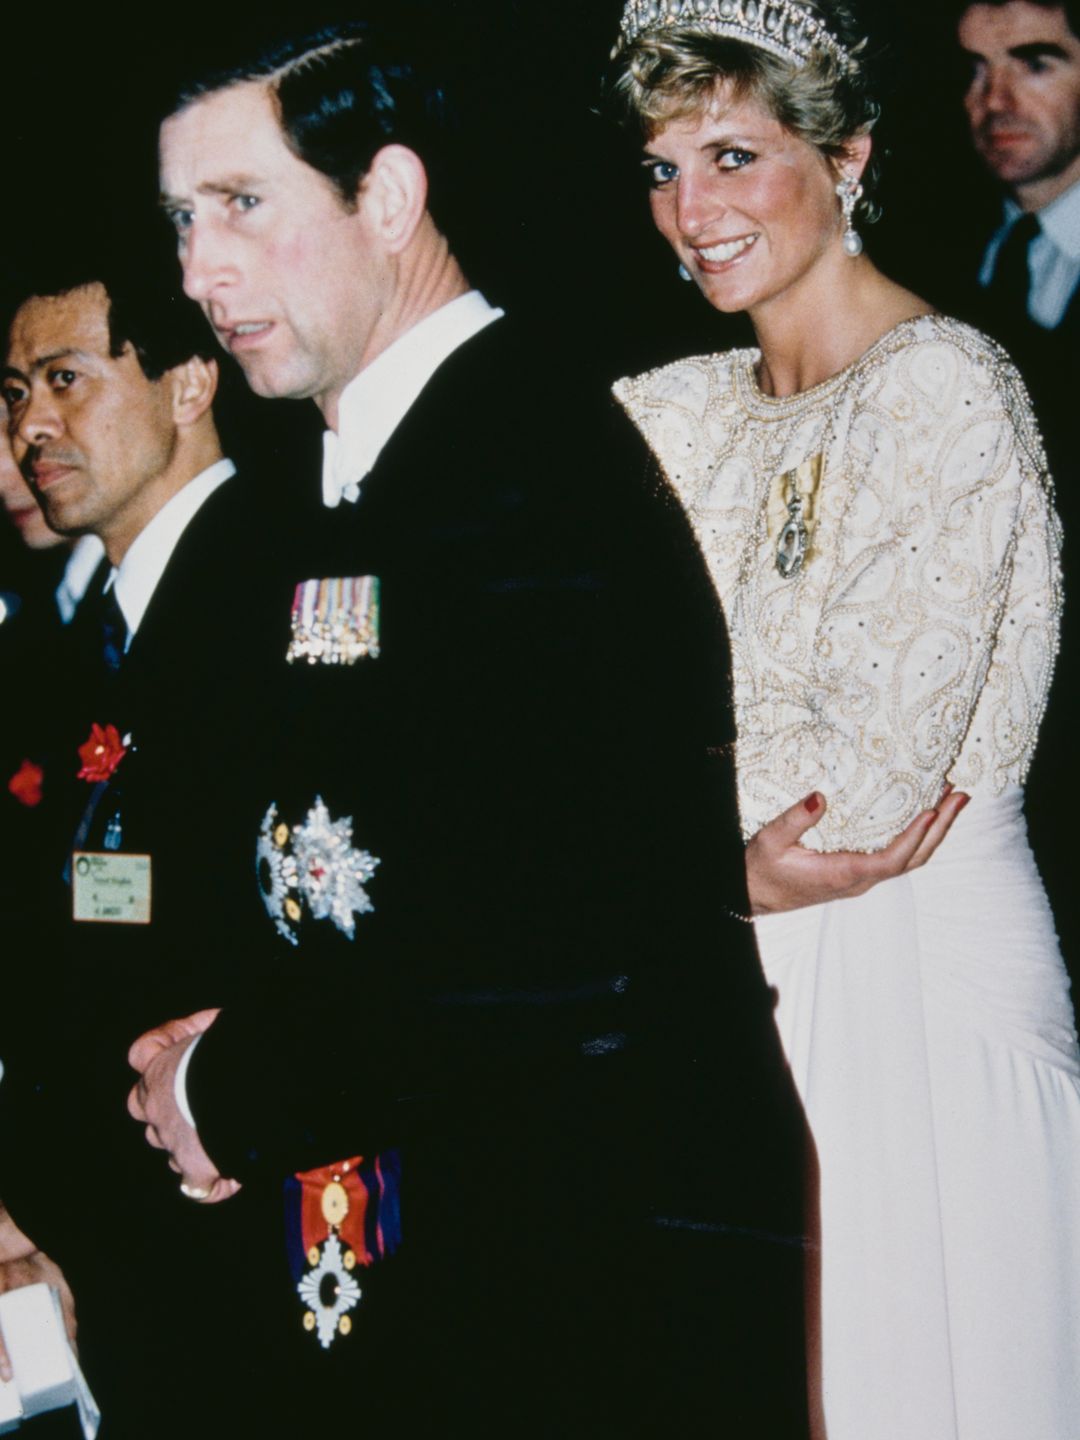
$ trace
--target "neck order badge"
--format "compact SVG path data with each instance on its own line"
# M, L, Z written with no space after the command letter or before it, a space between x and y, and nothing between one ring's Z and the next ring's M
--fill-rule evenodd
M290 1266L304 1307L303 1327L316 1334L321 1347L328 1348L337 1335L348 1335L353 1327L349 1313L360 1302L362 1291L353 1273L357 1267L367 1267L394 1254L401 1242L399 1197L400 1157L396 1150L369 1157L357 1156L291 1177L285 1183L286 1238Z

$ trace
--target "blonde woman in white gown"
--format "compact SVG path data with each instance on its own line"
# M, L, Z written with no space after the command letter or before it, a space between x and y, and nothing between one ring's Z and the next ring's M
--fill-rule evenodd
M1000 348L883 277L862 252L857 229L875 116L852 15L839 7L708 0L641 0L626 7L613 92L642 133L654 220L690 277L717 311L749 311L759 347L685 360L615 387L690 517L727 616L734 658L740 801L761 959L779 994L778 1021L816 1143L820 1170L822 1402L828 1440L1065 1440L1080 1430L1080 1064L1066 975L1023 821L1022 791L1053 669L1060 609L1059 532L1041 445L1021 382ZM858 895L814 904L816 852L882 852L951 785L949 816L972 797L933 859ZM782 810L792 846L780 854L761 828ZM773 845L769 883L755 873L761 845Z

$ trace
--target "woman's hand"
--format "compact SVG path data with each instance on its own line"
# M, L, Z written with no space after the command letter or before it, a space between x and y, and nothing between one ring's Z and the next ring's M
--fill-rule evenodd
M825 815L826 798L815 791L762 828L749 842L746 853L747 879L752 915L763 915L860 895L882 881L921 867L931 857L970 797L947 786L936 808L921 813L884 849L875 853L845 852L820 853L801 846L801 837Z

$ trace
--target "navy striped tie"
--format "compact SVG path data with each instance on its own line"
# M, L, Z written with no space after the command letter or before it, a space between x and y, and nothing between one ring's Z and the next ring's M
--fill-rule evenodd
M118 670L126 650L128 635L127 625L116 597L116 588L114 583L102 598L102 657L107 670L114 672Z

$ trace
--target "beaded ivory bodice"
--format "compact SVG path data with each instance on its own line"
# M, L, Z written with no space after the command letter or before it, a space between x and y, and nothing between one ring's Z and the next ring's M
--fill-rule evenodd
M828 811L804 842L826 850L878 850L939 797L946 778L967 790L1021 783L1029 766L1053 668L1061 605L1058 527L1041 443L1022 384L1003 352L973 329L943 317L921 317L895 327L847 370L804 393L783 400L765 396L755 382L756 350L689 359L617 384L614 393L640 428L692 521L726 615L732 645L740 810L747 837L814 788L827 795ZM768 512L776 513L776 478L818 453L825 454L808 557L798 576L781 578Z

